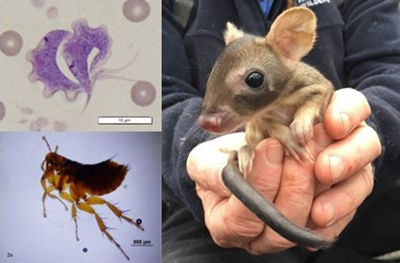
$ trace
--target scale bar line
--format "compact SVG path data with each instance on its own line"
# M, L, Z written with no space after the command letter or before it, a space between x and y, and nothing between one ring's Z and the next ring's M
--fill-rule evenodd
M98 124L101 125L152 125L153 123L153 117L149 116L99 116L98 119Z

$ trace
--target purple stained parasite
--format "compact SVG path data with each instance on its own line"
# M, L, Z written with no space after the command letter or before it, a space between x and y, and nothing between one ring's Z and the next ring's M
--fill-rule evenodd
M96 28L89 27L86 20L81 19L72 24L73 32L59 29L51 31L45 35L37 47L27 53L27 59L32 63L33 69L29 76L30 81L41 81L44 85L43 95L46 97L52 97L57 91L63 91L66 95L68 101L75 101L79 93L83 92L87 94L86 107L91 98L95 82L100 79L109 78L120 79L134 82L135 80L121 77L117 77L110 74L121 71L133 63L137 55L125 66L119 69L106 69L101 67L107 62L111 54L111 50L112 40L108 33L107 28L103 25ZM57 59L57 54L61 54L67 66L69 71L75 79L73 80L66 76L60 68ZM88 58L94 53L96 54L89 65Z

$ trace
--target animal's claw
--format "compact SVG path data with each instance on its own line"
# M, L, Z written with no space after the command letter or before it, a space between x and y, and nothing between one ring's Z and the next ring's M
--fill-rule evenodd
M253 147L249 145L243 145L238 152L238 164L239 168L245 179L249 175L252 170L254 155L255 157L255 152Z

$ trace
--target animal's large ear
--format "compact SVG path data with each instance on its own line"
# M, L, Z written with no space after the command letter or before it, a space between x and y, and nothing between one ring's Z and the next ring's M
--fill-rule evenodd
M303 7L295 7L287 10L277 17L277 18L272 25L270 31L266 37L267 43L273 47L278 53L288 60L297 62L311 50L316 36L316 28L317 20L315 15L310 9Z
M227 22L226 29L225 33L224 31L224 36L225 44L227 45L236 39L244 36L244 32L240 30L233 24L229 22Z

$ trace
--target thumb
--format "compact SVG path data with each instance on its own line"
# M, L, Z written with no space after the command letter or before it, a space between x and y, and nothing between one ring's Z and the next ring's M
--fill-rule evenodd
M255 148L255 155L252 170L247 179L250 184L258 191L269 200L273 201L279 189L283 164L284 151L282 146L277 140L271 139L265 139ZM259 225L261 221L246 207L242 204L240 200L233 196L227 201L227 207L225 216L231 219L229 221L238 222L254 222Z
M266 197L271 200L274 200L280 185L282 170L283 166L284 150L280 142L274 139L269 138L264 140L257 146L255 150L255 154L254 163L252 171L249 176L248 181L259 191Z
M231 152L237 150L246 143L244 133L236 133L225 135L210 141L204 142L196 146L190 153L187 160L186 165L189 176L199 186L212 191L216 194L222 196L231 196L230 192L224 185L221 177L223 168L225 167L231 154Z
M324 115L324 125L327 132L333 139L341 139L347 136L357 127L371 115L371 109L365 96L360 92L354 89L348 88L338 90L334 93Z

